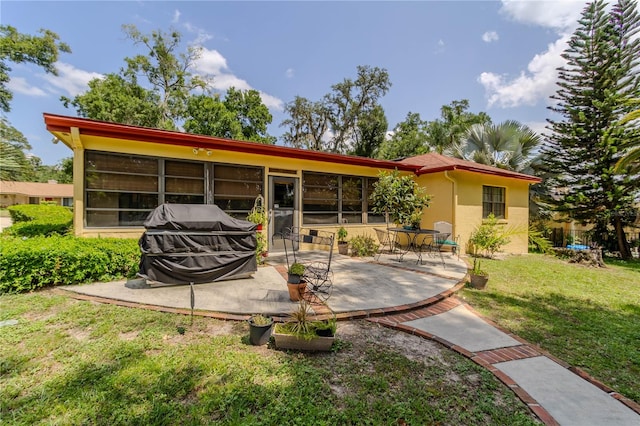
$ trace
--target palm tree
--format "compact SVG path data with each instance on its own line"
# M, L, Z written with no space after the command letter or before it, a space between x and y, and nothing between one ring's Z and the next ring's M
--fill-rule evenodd
M475 124L468 129L461 143L455 145L452 150L452 154L456 157L517 172L533 174L532 165L538 157L535 151L540 142L540 136L528 127L516 121L509 120L496 125L488 123L480 124Z
M636 136L636 137L627 141L624 146L626 150L624 156L617 162L615 170L616 172L620 173L628 167L631 167L631 173L640 172L640 137ZM621 123L625 123L640 119L640 109L629 113L622 118ZM635 103L640 103L640 98L634 102Z

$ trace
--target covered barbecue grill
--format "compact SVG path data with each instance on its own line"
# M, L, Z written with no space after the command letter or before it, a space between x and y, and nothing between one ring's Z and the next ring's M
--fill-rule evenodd
M255 255L256 245L256 224L231 217L215 205L189 204L163 204L151 212L144 224L146 230L139 240L139 245L142 252L139 275L148 280L172 284L201 283L246 277L257 271L257 264Z

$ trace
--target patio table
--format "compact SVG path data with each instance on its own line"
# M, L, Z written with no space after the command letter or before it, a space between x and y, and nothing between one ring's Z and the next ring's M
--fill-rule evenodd
M398 250L398 256L397 261L402 262L405 254L406 254L410 251L414 252L418 258L417 264L422 263L422 249L425 238L432 238L440 232L432 229L410 229L402 227L397 228L390 228L389 231L397 234L406 234L407 242L406 248ZM397 245L399 240L396 236L396 243Z

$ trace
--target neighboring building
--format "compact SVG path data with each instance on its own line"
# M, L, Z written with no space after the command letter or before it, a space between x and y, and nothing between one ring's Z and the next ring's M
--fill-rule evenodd
M270 219L267 231L272 250L279 250L278 233L290 226L311 227L334 231L342 225L347 228L350 237L365 234L375 237L373 228L384 226L385 218L372 212L368 204L369 195L380 171L398 169L401 173L411 174L434 197L423 217L423 227L430 227L436 221L447 221L453 224L453 232L464 243L474 228L492 211L503 224L523 231L505 248L510 253L527 253L527 244L529 184L539 182L538 178L435 154L427 154L398 162L350 156L139 127L50 114L43 114L48 131L74 151L74 229L77 235L139 237L144 230L142 225L149 212L162 203L212 203L240 219L246 216L258 195L264 196Z
M59 205L71 207L73 204L73 184L59 184L55 181L50 181L47 183L25 182L5 181L0 181L0 207L4 208L12 205L21 204L39 204L45 202L51 202Z

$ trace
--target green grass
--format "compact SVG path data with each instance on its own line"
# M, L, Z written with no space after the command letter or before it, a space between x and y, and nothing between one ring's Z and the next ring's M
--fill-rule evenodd
M597 379L634 401L640 402L640 306L640 262L636 260L630 262L608 261L608 268L591 268L564 262L554 257L541 255L512 256L504 260L483 260L482 265L490 277L486 290L480 291L466 288L460 295L482 314L509 330L574 366L581 368Z
M487 371L455 353L442 349L436 355L408 359L398 348L378 343L377 338L341 340L338 352L322 354L297 354L248 345L248 324L196 317L190 324L190 317L72 300L49 291L0 296L0 320L17 319L19 324L0 328L0 423L7 425L55 424L129 425L171 424L273 425L396 424L401 417L409 424L527 425L536 423L523 404Z

